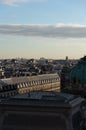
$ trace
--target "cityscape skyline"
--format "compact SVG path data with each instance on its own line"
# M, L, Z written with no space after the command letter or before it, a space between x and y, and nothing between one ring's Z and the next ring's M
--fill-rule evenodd
M61 1L56 0L52 1L53 0L0 0L0 57L1 59L6 58L13 58L18 57L29 58L33 58L37 59L41 57L43 57L51 59L59 59L64 58L67 56L72 59L82 58L85 54L86 48L86 19L84 15L86 12L86 7L85 9L86 2L85 0L81 1L82 0L71 0L73 1L65 0L59 0Z

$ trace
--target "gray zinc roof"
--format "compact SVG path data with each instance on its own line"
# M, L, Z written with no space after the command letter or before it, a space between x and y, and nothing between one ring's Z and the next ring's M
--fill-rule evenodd
M11 84L22 83L30 81L33 81L47 79L58 78L60 81L60 78L58 74L46 74L44 75L33 76L23 77L15 77L11 78L1 79L2 82L6 84Z

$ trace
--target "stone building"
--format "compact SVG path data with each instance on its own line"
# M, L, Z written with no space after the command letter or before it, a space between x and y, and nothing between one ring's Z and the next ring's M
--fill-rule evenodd
M76 66L71 70L70 75L70 81L72 84L76 84L81 86L85 86L86 84L86 56L82 58L81 58Z
M64 77L68 76L69 80L68 82L66 78L64 78L64 80L61 80L61 90L65 92L76 94L86 97L86 56L84 56L84 57L80 59L78 63L71 69L70 69L69 73L67 68L65 71L67 71L63 74L65 75L60 78L63 79L63 77Z
M58 74L46 74L44 75L33 76L17 77L11 78L1 79L0 82L0 98L5 98L16 95L17 94L25 93L30 91L37 90L37 91L39 90L43 90L43 91L47 90L48 91L53 90L57 91L56 90L60 89L60 78Z
M75 95L61 93L55 92L48 92L38 91L40 92L35 91L35 92L26 93L26 94L17 95L6 100L1 100L0 103L0 130L83 130L81 129L83 126L83 119L81 109L79 109L83 107L82 104L84 101L84 99L80 97L74 96Z

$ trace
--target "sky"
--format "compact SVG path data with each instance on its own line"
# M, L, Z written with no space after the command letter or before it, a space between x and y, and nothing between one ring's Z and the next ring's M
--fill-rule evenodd
M67 56L71 59L75 59L83 57L86 53L86 16L85 18L86 10L86 0L0 0L0 59L11 58L33 58L37 59L41 57L43 57L51 59L63 59Z

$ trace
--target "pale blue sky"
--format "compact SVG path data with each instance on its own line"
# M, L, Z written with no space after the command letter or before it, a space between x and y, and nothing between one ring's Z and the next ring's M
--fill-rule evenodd
M86 51L86 16L85 18L86 10L86 0L0 0L0 58L14 58L18 57L31 58L40 58L40 57L60 59L60 58L64 58L67 56L74 59L79 58L85 55Z

